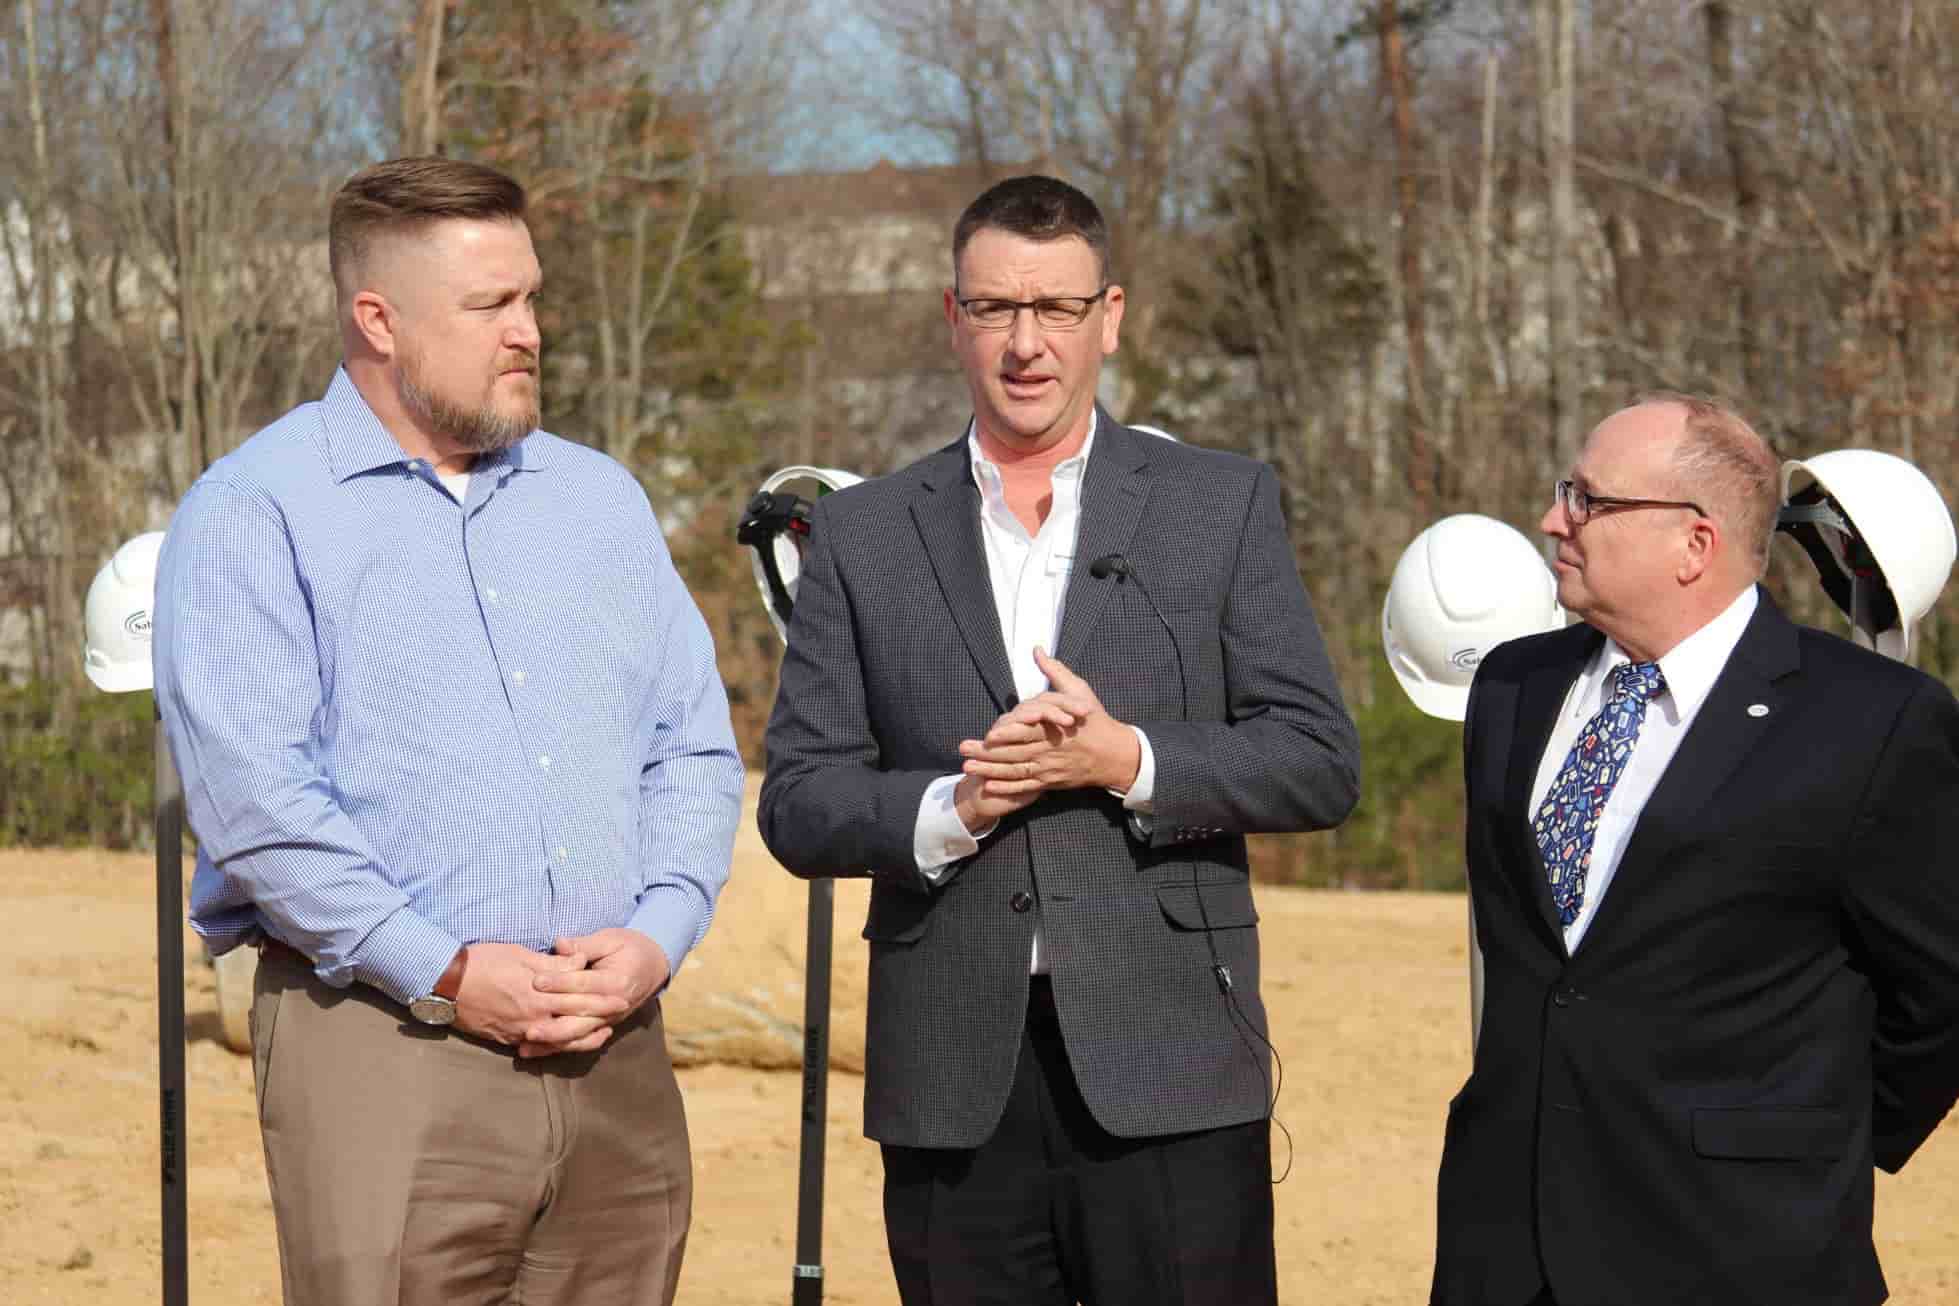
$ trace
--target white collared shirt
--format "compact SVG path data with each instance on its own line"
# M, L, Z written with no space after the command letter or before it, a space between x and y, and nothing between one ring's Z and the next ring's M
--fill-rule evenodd
M1050 685L1032 656L1036 645L1053 653L1075 559L1083 483L1099 417L1092 413L1089 431L1080 451L1055 466L1051 473L1051 504L1038 532L1031 535L1007 504L1001 472L982 452L975 426L970 425L967 439L973 478L980 491L980 531L996 610L1018 699L1024 701L1046 691ZM922 797L915 827L914 854L920 871L935 881L951 863L974 854L993 826L969 832L957 816L954 794L961 775L953 774L933 780ZM1142 752L1136 780L1123 797L1124 806L1148 819L1153 793L1153 753L1146 735L1132 726ZM1037 925L1031 969L1043 973Z
M1760 599L1752 584L1721 613L1657 660L1666 688L1651 701L1629 761L1609 797L1596 828L1582 906L1564 932L1567 950L1575 953L1608 888L1638 819L1754 614ZM1633 660L1616 642L1609 639L1567 692L1564 706L1538 763L1527 819L1533 821L1582 728L1602 707L1614 669Z

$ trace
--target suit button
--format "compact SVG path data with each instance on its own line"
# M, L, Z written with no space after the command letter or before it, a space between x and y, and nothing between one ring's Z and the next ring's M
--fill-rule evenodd
M1570 998L1566 990L1561 989L1554 991L1552 999L1554 1005L1562 1008L1570 1005Z
M1010 902L1011 909L1018 913L1025 913L1030 910L1034 902L1033 896L1023 890L1012 895Z

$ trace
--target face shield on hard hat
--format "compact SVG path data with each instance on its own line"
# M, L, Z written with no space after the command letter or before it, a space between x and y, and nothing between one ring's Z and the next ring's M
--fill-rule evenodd
M1952 519L1936 486L1914 464L1894 455L1871 449L1845 449L1783 464L1784 502L1778 528L1796 539L1816 567L1826 593L1851 622L1853 641L1898 660L1910 660L1914 628L1937 599L1959 552Z
M1496 519L1476 514L1458 514L1437 521L1414 539L1398 560L1382 611L1382 641L1390 669L1415 705L1428 715L1461 722L1475 670L1490 649L1507 640L1563 627L1565 616L1556 599L1556 581L1533 545L1521 532Z
M157 562L165 533L156 531L139 535L124 543L96 574L85 600L85 673L98 688L114 693L152 689L151 624Z
M737 529L738 542L752 549L751 565L771 623L785 643L803 556L809 537L810 510L817 498L862 482L862 478L844 470L799 466L786 467L770 476L746 507Z

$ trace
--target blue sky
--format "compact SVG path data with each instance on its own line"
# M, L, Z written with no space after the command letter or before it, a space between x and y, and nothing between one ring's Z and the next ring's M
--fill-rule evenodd
M903 166L949 162L943 143L932 134L894 122L895 113L886 110L903 93L896 56L884 43L877 29L847 0L815 0L810 16L817 54L800 70L799 107L788 125L775 169L801 171L844 171L865 168L886 157Z

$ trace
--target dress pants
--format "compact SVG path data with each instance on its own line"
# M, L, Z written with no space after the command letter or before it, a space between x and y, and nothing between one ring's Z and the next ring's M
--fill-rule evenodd
M1047 978L1035 976L1013 1088L995 1134L975 1149L931 1149L885 1146L885 1219L894 1269L904 1306L1270 1306L1277 1301L1268 1120L1179 1135L1126 1139L1109 1134L1093 1119L1071 1071Z
M690 1217L692 1184L685 1116L655 1000L635 1012L600 1051L529 1060L458 1032L416 1025L396 1003L366 985L337 990L320 982L304 959L281 946L263 951L252 1010L255 1079L287 1306L573 1306L664 1306L673 1299Z

